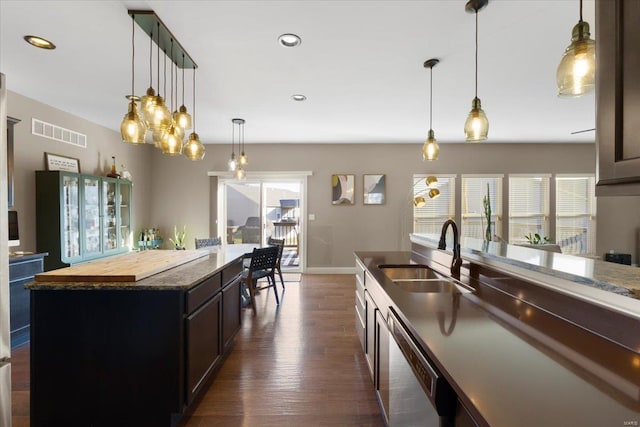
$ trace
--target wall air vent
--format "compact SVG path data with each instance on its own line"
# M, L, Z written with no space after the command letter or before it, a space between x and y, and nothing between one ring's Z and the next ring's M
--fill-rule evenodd
M87 138L84 134L36 119L32 117L32 134L51 139L83 148L86 148L87 144Z

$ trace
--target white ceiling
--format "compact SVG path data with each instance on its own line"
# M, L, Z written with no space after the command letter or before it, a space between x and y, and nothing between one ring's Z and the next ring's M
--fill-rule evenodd
M127 9L154 10L198 65L196 99L197 132L204 143L230 143L233 117L245 118L245 143L423 143L429 126L428 115L429 71L423 67L424 60L435 57L442 61L433 71L433 128L440 143L463 142L463 126L474 95L474 15L464 12L465 0L375 1L21 1L0 0L0 70L7 75L8 89L116 130L126 111L125 95L131 91L131 21ZM595 95L574 99L557 98L554 73L579 16L579 0L493 0L479 14L479 97L490 122L489 142L594 142L594 131L571 136L571 132L595 127ZM149 38L136 26L136 93L142 95L149 84ZM49 51L33 48L22 39L30 33L52 40L58 49ZM291 50L278 45L278 35L291 32L300 35L303 44ZM594 38L594 0L584 1L584 19L591 24ZM188 70L186 104L191 112L191 75ZM297 92L307 96L307 102L294 102L289 97Z

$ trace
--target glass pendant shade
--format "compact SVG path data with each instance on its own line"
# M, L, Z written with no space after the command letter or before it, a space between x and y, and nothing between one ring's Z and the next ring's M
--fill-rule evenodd
M173 117L174 123L183 130L187 130L192 128L192 120L191 115L187 111L187 109L183 104L178 111L174 112Z
M232 153L231 157L228 162L228 170L232 172L236 171L237 167L237 163L236 161L235 154Z
M160 148L162 149L163 154L172 155L178 155L182 154L182 139L177 135L175 126L171 125L168 131L164 134L162 139Z
M194 132L190 134L188 139L185 143L182 150L184 155L188 158L193 161L202 160L205 155L205 149L199 138L198 134Z
M244 180L246 177L246 173L242 167L238 167L236 170L234 175L237 180Z
M244 166L248 164L248 158L243 151L238 159L239 164L242 166Z
M437 160L439 153L439 147L434 136L434 131L430 129L428 135L427 139L423 146L423 160L428 160L430 161Z
M557 70L556 77L559 97L578 97L595 90L595 41L590 39L589 24L583 21L579 21L574 27L572 33L572 42L566 49L563 55Z
M464 126L464 130L466 141L471 142L480 142L487 139L489 127L489 123L485 113L484 112L481 107L481 103L480 99L476 97L472 102L472 108L467 118Z
M167 107L163 99L160 95L156 95L156 103L152 119L152 128L155 130L168 130L172 123L172 118L171 113Z
M153 119L155 111L156 103L156 99L155 90L151 87L149 87L146 92L146 93L141 99L141 106L140 108L142 117L148 129L153 130Z
M121 134L123 142L134 144L145 144L146 127L138 112L138 108L136 103L133 101L129 103L129 111L125 115L121 124Z

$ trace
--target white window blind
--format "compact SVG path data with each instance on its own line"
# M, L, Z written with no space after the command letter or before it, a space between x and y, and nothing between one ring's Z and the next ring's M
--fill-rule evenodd
M509 176L509 243L515 244L528 243L524 235L538 233L542 238L549 235L549 175L539 175L535 176Z
M560 246L563 253L574 254L595 254L596 219L595 182L594 176L560 176L556 176L556 243Z
M423 196L426 200L425 206L420 208L414 207L413 212L413 232L424 234L439 234L443 224L446 220L455 216L455 175L437 175L438 181L437 188L440 192L440 196L431 200L427 194L429 190L425 181L428 175L414 175L414 184L413 193L414 197L419 196Z
M482 175L484 176L463 175L461 183L461 199L462 219L461 232L463 236L481 239L485 239L486 221L484 210L483 199L487 194L487 184L489 187L489 196L491 207L491 231L492 235L502 236L502 185L503 175Z

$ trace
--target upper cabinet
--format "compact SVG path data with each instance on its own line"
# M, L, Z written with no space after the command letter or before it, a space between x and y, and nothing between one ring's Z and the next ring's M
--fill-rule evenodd
M45 260L45 271L64 267L81 262L129 251L131 247L131 217L132 182L128 181L104 177L57 171L36 171L36 227L37 249L50 254Z
M640 0L598 0L596 4L597 70L597 101L596 136L598 155L598 181L596 191L597 196L632 195L640 195L640 81L638 72L640 65Z

